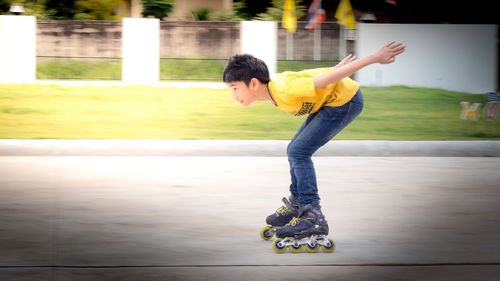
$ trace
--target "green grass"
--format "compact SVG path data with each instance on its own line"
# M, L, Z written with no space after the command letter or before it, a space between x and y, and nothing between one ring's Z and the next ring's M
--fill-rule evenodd
M122 65L120 59L65 59L43 58L38 58L37 65L37 79L63 79L86 80L121 80L121 69ZM226 63L226 60L214 60L192 59L185 60L167 59L160 59L160 80L184 80L207 81L220 81L222 73Z
M160 59L160 80L183 80L206 81L222 81L222 74L227 61L225 60L214 60L192 59L187 60L165 59Z
M82 87L71 87L40 85L0 85L0 138L105 139L291 139L305 117L295 117L276 109L269 103L258 103L246 108L233 101L229 90L187 89L136 86ZM477 121L464 121L459 118L461 110L459 101L480 102L485 106L484 96L430 89L399 87L383 88L363 88L365 99L365 109L361 116L341 133L336 139L434 140L471 140L500 139L500 121L487 121L482 117Z
M37 63L37 79L67 79L90 80L121 80L121 59L66 59L44 58L38 58ZM204 81L221 81L224 68L227 62L226 60L194 59L160 59L160 80L181 80ZM278 61L278 72L289 70L291 71L311 68L331 66L337 63L334 61Z
M101 80L121 80L121 59L64 59L42 58L37 58L37 79L71 79L94 80L98 79Z

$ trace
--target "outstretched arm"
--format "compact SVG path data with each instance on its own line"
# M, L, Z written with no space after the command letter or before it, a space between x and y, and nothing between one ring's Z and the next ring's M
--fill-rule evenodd
M385 64L393 63L395 61L395 57L405 51L405 45L401 43L391 42L382 47L377 51L368 56L357 59L357 58L350 55L344 59L337 65L333 67L331 72L314 77L314 84L315 88L321 88L339 81L342 79L351 75L362 68L374 63Z

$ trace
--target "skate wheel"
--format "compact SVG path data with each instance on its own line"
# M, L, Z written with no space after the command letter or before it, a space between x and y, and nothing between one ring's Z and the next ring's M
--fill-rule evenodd
M310 243L307 243L304 245L303 246L308 253L317 253L319 251L320 247L320 245L318 243L314 242L312 246Z
M274 235L273 227L271 226L264 226L260 231L260 237L264 240L270 240Z
M296 243L292 243L289 247L289 249L291 253L295 253L295 254L303 252L304 248L303 250L303 245Z
M287 248L285 243L281 242L284 240L277 238L279 239L275 239L272 244L272 248L274 251L275 252L279 254L285 253Z
M335 242L331 239L326 239L326 240L321 246L322 251L325 253L333 253L335 249Z

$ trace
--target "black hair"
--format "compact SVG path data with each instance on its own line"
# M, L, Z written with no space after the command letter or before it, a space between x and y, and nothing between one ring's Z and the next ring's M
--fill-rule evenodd
M259 59L247 54L240 54L231 56L224 70L223 75L223 82L228 83L237 81L241 81L248 85L250 84L250 80L254 78L258 79L261 83L265 84L269 83L270 79L269 71L265 62Z

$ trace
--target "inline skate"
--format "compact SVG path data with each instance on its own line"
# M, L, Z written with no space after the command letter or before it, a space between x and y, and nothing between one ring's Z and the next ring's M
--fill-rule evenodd
M263 227L260 232L260 237L265 240L270 240L274 236L277 227L281 227L285 225L290 222L293 218L298 216L299 204L292 194L288 200L285 196L282 200L284 205L278 208L275 213L269 215L266 219L267 226Z
M276 228L275 235L277 238L273 241L272 248L276 253L284 253L288 248L291 253L302 253L304 250L310 253L317 253L320 249L326 253L332 253L335 248L335 244L333 240L326 237L329 232L329 228L324 216L319 205L314 205L308 204L300 208L298 216L293 218L289 223L282 227Z

